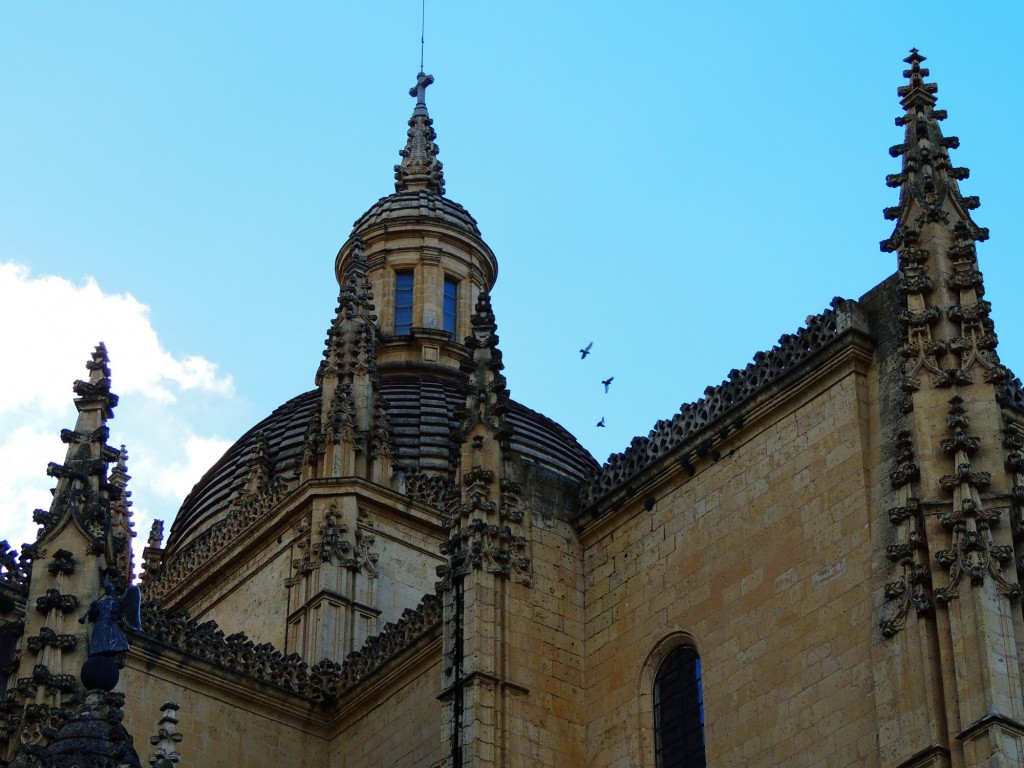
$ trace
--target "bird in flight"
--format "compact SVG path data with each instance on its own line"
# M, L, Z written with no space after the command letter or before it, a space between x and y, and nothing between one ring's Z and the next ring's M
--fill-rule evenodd
M581 360L586 358L590 351L593 345L592 341L587 344L584 348L580 349Z
M610 384L611 384L614 378L613 376L601 382L604 386L605 394L609 391Z
M605 427L605 419L606 418L602 417L599 422L597 422L596 426L599 427Z

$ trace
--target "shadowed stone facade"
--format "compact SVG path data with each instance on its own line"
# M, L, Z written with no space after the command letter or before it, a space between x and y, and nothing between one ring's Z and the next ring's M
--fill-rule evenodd
M71 723L121 722L134 735L153 733L149 762L155 766L236 764L312 768L543 766L674 766L662 674L682 646L697 653L703 749L708 765L999 766L1024 765L1024 626L1019 582L1024 562L1024 390L1000 359L975 245L989 235L971 219L979 199L960 195L967 170L953 166L928 70L915 49L899 91L906 140L890 150L902 168L886 180L900 198L884 215L896 225L881 249L894 254L896 273L857 301L839 298L797 330L600 466L564 428L510 398L490 296L498 263L467 210L447 198L425 92L434 79L421 73L394 191L359 217L334 262L340 293L312 390L288 401L240 438L194 487L165 538L161 523L150 532L142 563L143 627L122 659L123 702L83 691L76 674L85 658L86 630L76 621L108 577L122 589L133 577L127 451L107 445L114 396L107 350L100 344L75 388L79 423L62 434L68 457L47 469L58 485L34 544L0 553L0 673L8 682L0 709L0 756L18 766L53 765ZM110 754L129 754L115 727Z

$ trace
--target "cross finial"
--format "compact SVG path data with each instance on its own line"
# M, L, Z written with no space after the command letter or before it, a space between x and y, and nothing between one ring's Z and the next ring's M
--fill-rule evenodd
M427 75L420 71L417 76L416 85L409 90L409 95L416 98L416 107L413 114L416 114L422 107L422 113L426 115L425 92L426 88L434 82L434 77L431 75Z
M444 182L441 163L437 159L438 148L435 142L436 137L425 101L425 89L434 82L434 76L425 74L421 69L417 76L416 85L408 91L416 100L416 105L409 120L406 146L399 153L403 159L400 165L395 166L396 192L425 189L439 195L444 195Z

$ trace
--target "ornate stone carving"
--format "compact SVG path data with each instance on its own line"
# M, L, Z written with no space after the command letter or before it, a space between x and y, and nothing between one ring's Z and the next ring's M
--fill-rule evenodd
M882 250L899 252L900 288L905 306L900 318L906 329L906 341L900 350L904 360L901 384L907 395L902 406L905 413L914 407L910 394L920 389L922 372L930 373L932 387L966 386L973 383L973 370L980 368L986 381L999 384L1010 376L995 352L997 341L989 315L991 307L985 300L982 276L977 266L975 241L988 239L988 232L974 223L969 212L978 206L977 197L965 198L960 194L958 181L968 177L967 169L953 167L947 150L960 146L957 137L943 137L938 123L946 117L945 111L935 109L937 85L923 81L929 71L921 66L924 59L914 48L905 60L911 67L904 72L910 82L899 89L905 113L896 122L907 129L904 143L891 148L891 155L903 158L901 173L887 176L887 183L900 189L900 205L885 210L886 218L898 221L890 238L881 243ZM934 284L941 278L950 291L939 298L938 305L930 303ZM931 251L918 248L921 242L929 242Z
M459 495L458 488L449 478L438 475L425 473L417 468L411 468L405 471L405 492L410 499L423 503L440 511L445 512L449 511L453 505L458 503Z
M224 518L213 525L180 550L155 573L146 572L144 582L147 597L156 600L162 599L196 571L205 565L220 552L228 547L236 544L246 530L267 518L275 507L287 494L287 485L281 477L272 477L267 485L233 502Z
M161 706L162 716L158 722L158 729L156 735L150 737L150 743L154 748L148 758L149 764L155 768L172 768L180 762L181 756L177 749L177 745L183 741L183 735L177 731L178 720L176 716L180 706L173 702L166 702Z
M7 541L3 539L0 543L0 585L4 586L23 594L27 589L31 574L31 553L34 548L26 554L29 545L23 548L20 558L17 551L11 547Z
M154 520L148 537L147 546L144 548L142 557L143 565L143 580L145 581L149 575L153 574L160 569L162 562L162 558L163 552L162 545L164 534L164 524L162 520Z
M835 298L832 303L832 309L807 319L807 325L795 334L782 336L777 346L767 352L759 352L745 369L730 371L728 380L715 387L708 387L702 399L682 406L679 413L671 419L657 422L647 437L636 437L624 452L611 455L603 467L580 489L583 506L590 505L606 494L621 488L634 476L682 444L688 442L804 362L817 354L852 328L867 328L856 302Z
M898 578L884 585L884 593L892 606L888 617L882 619L878 624L884 637L891 637L904 628L911 608L920 617L930 613L933 606L929 595L930 575L927 563L927 548L924 533L923 515L920 500L914 493L914 485L920 480L920 472L915 460L911 434L907 429L898 433L895 445L894 468L890 473L890 482L902 503L888 510L889 521L895 526L898 543L887 546L885 555L900 568Z
M69 575L73 574L75 570L76 562L72 553L68 550L60 549L54 555L52 560L47 567L49 573L55 576L58 574Z
M311 555L309 559L312 569L317 567L323 562L340 565L351 570L366 570L369 577L376 578L378 554L371 549L375 540L372 530L373 524L366 510L359 509L357 524L351 542L345 537L349 527L340 521L337 507L332 504L324 518L324 522L319 529L319 539L311 543L310 548Z
M425 189L438 195L444 195L443 164L437 160L438 148L435 142L437 137L425 103L425 89L434 82L434 77L420 72L417 77L417 83L409 92L417 101L409 123L408 136L406 146L399 153L403 161L395 167L395 186L396 192Z
M463 390L467 403L456 412L461 424L453 437L453 443L458 446L462 471L460 502L449 504L443 517L450 529L449 538L440 547L448 562L436 570L440 579L437 588L442 591L450 589L454 581L477 569L526 584L531 583L532 567L522 524L524 518L520 504L521 486L508 475L514 470L505 457L510 444L511 428L506 419L509 401L493 311L488 294L481 294L471 320L473 335L464 340L472 355L461 366L468 376Z
M1001 522L998 510L985 509L978 491L989 485L990 473L973 471L969 457L977 452L981 442L965 432L971 423L961 398L955 395L950 401L948 424L954 434L953 438L942 441L943 451L953 457L956 473L939 478L941 487L953 495L953 509L940 517L941 525L952 533L952 547L936 552L936 560L951 573L948 584L934 591L937 602L945 603L959 596L959 586L965 575L975 587L984 583L986 576L992 578L1000 594L1010 598L1020 597L1021 591L1019 585L1008 581L1002 574L1003 567L1013 559L1012 547L995 544L990 531Z
M123 590L134 577L134 563L131 551L131 541L136 535L134 530L131 494L127 489L128 482L131 478L127 473L128 454L125 446L121 444L118 458L108 480L111 501L110 508L110 539L113 557L112 565L124 577L119 580L118 587Z
M1011 475L1010 504L1010 523L1015 550L1015 561L1018 585L1024 581L1024 434L1020 425L1006 427L1002 444L1009 450L1004 462L1005 469Z
M38 690L42 689L52 695L60 693L65 694L75 692L78 686L75 676L68 674L53 674L44 664L38 664L33 667L32 677L26 678L19 678L16 685L16 689L20 695L27 699L35 697Z
M48 614L51 610L55 610L65 614L75 610L78 606L78 600L76 596L70 594L66 595L62 594L56 588L51 588L46 590L45 594L37 598L36 603L36 610L43 614Z
M213 621L198 623L185 613L169 614L157 603L149 602L143 608L143 630L150 638L183 652L317 701L334 699L372 674L390 660L402 654L422 637L441 625L441 604L437 596L427 595L415 610L406 609L398 622L387 624L381 633L367 639L362 648L349 654L342 665L325 659L310 668L296 653L285 655L269 644L255 644L240 632L227 637Z
M32 705L26 713L22 744L11 764L12 768L34 768L42 765L48 768L79 768L84 765L93 768L141 768L132 743L132 738L121 724L123 714L124 694L95 690L88 693L81 704L72 711L48 711ZM48 743L42 744L44 737Z
M1001 407L1013 409L1020 413L1024 414L1024 385L1019 378L1008 372L1007 377L996 385L996 397L997 401Z
M292 575L285 580L285 587L289 589L297 585L310 573L316 570L318 566L317 558L313 557L313 544L311 538L309 522L303 519L299 525L295 547L300 551L300 557L292 559Z
M322 396L318 411L310 422L305 435L301 465L310 468L313 474L369 471L372 466L391 468L393 464L392 443L386 403L381 396L377 360L379 334L362 242L356 237L344 266L344 273L339 275L340 289L335 317L327 333L323 358L315 377ZM328 466L318 467L318 460L326 455L331 444L360 455L360 461L335 449Z
M77 646L77 636L69 634L57 634L54 630L45 626L40 629L39 635L28 637L26 640L26 646L32 653L39 653L45 646L49 646L67 651L73 651Z
M76 706L80 703L80 697L72 697L68 707L61 707L32 703L25 705L12 696L13 692L9 691L0 711L0 732L8 738L16 736L22 748L43 748L46 738L45 734L56 732L70 717L72 713L71 707Z
M327 439L339 444L344 440L350 442L358 450L362 449L361 440L356 427L355 418L355 406L353 401L351 384L341 382L335 389L325 423L325 431Z
M110 391L110 371L105 347L101 344L96 347L86 366L90 374L88 381L76 381L73 386L76 395L75 404L79 414L75 430L63 430L60 436L69 449L64 464L49 463L46 474L58 480L49 511L35 510L33 518L41 527L36 542L42 542L70 517L89 539L89 551L94 554L104 554L114 560L114 552L108 552L113 531L111 504L123 503L124 484L107 478L108 463L120 461L121 453L105 443L110 434L105 423L112 415L119 398Z

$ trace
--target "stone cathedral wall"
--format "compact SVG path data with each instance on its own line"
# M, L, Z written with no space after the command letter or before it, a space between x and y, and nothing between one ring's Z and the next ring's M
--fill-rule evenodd
M292 768L327 768L328 743L316 725L318 719L311 716L315 703L268 685L261 685L246 677L217 669L193 658L139 643L128 656L118 689L126 693L124 726L135 738L135 747L145 765L150 748L148 736L156 734L162 706L169 701L179 705L176 730L184 737L178 746L184 764L198 766L226 765L247 766L288 766Z
M515 584L510 585L509 615L518 618L507 627L511 678L524 689L508 696L512 730L508 734L512 755L510 766L562 767L584 765L584 714L582 705L584 625L581 561L582 551L570 525L558 519L539 514L535 508L531 523L532 582L528 588Z
M333 737L329 743L329 756L324 768L363 768L367 766L402 766L406 768L433 768L440 765L444 751L441 707L438 701L441 683L440 664L440 638L376 680L362 691L354 691L346 697L342 708L334 714L328 727Z
M819 370L756 404L745 426L694 466L667 468L623 506L586 525L581 535L585 550L586 713L586 764L590 766L654 766L652 685L658 664L678 643L696 646L702 666L708 763L727 765L871 765L877 756L871 653L873 629L872 522L878 506L872 498L874 465L869 441L873 369L862 359L848 358L846 362Z

